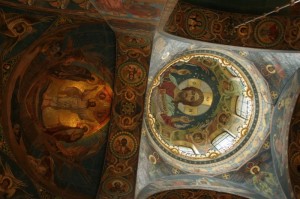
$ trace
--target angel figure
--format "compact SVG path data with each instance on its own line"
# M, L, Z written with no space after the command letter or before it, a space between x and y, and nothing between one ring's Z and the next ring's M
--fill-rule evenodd
M0 158L0 163L3 171L0 174L0 198L12 198L15 194L18 189L23 190L23 188L27 186L25 183L15 177L10 168L8 165L8 164L3 165L2 161Z
M18 42L22 40L26 37L36 31L34 30L33 26L37 24L50 21L52 17L31 16L23 15L25 16L9 13L10 14L5 14L2 9L1 11L0 9L0 34L2 34L11 39L6 43L7 47L2 49L7 49L6 53L9 53Z
M82 92L76 87L68 87L58 93L58 96L49 97L48 95L44 94L42 107L43 109L49 107L50 107L57 110L63 109L68 110L74 113L76 113L81 120L87 120L93 122L95 119L91 116L86 113L86 110L91 107L96 107L96 101L91 99L86 99L89 94L90 93L96 90L98 88L97 86L91 89L87 89Z

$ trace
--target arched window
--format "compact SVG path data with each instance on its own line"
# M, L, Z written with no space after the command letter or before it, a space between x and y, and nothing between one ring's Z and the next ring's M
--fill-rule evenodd
M193 151L194 150L188 147L183 146L179 146L179 150L185 153L190 154L195 154L195 152Z
M237 100L236 107L236 114L241 117L245 119L249 119L250 115L251 115L252 107L252 102L250 98L248 97L243 96L239 96Z
M232 146L235 142L235 140L234 142L235 137L229 133L225 131L219 135L212 141L212 145L220 152L222 153L224 152Z

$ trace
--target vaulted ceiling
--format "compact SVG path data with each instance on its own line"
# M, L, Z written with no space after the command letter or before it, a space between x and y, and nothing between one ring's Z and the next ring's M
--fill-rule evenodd
M0 198L173 198L299 198L300 191L298 179L299 171L299 139L298 132L300 81L299 5L282 0L270 1L215 1L138 0L134 1L106 0L15 0L0 2L1 110L0 157ZM255 19L283 5L293 5L271 15ZM178 99L195 100L197 104L186 104ZM181 91L193 87L190 91Z

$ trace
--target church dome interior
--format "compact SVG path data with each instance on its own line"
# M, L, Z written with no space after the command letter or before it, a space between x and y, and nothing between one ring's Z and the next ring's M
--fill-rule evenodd
M237 156L237 151L255 137L257 121L263 118L260 114L267 114L258 111L260 106L262 106L263 100L259 97L262 89L266 89L267 85L262 82L260 86L255 84L250 74L253 70L248 72L244 66L232 57L221 52L206 49L189 51L173 60L161 69L155 76L149 87L146 99L146 114L147 128L152 139L162 150L172 157L186 163L193 163L190 167L177 166L185 170L192 170L188 167L197 168L205 164L210 167L212 167L211 163L215 163L221 160L224 160L233 155ZM207 172L217 174L215 165L211 171L200 169L201 173ZM247 62L244 59L242 63L246 65ZM247 160L245 154L242 159ZM252 145L252 151L255 147Z
M224 2L220 0L5 0L0 2L0 95L0 199L189 199L193 198L220 199L250 198L255 199L300 199L300 53L300 0L260 0Z

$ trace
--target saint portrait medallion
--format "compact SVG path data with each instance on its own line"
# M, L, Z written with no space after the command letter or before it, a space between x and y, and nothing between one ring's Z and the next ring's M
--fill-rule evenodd
M137 148L137 142L133 135L127 132L120 132L114 136L110 144L110 148L113 154L118 157L121 158L128 158L132 156L136 152Z
M254 35L257 42L261 45L267 47L269 47L277 45L283 38L284 32L284 28L280 21L279 21L275 19L266 19L261 21L256 25L255 29L255 33Z
M132 191L132 187L129 181L121 177L113 177L115 178L110 178L105 181L103 185L104 191L105 192L111 195L116 196L122 196L126 195Z

